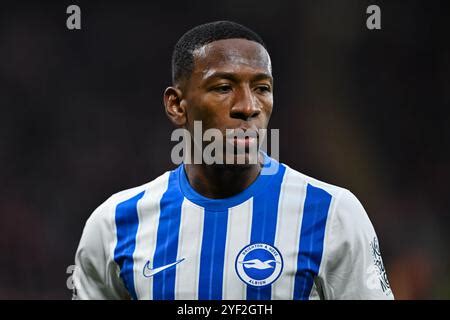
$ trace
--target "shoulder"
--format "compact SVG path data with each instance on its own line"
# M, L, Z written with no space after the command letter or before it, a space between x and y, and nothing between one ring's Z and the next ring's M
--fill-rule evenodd
M286 167L285 179L293 183L298 187L308 187L316 189L321 192L328 194L332 199L334 201L342 196L345 192L349 192L348 190L342 187L325 182L315 178L311 177L292 168L285 164L282 165Z
M98 206L87 219L85 228L89 228L89 226L101 226L108 229L113 228L116 217L116 210L118 206L123 205L124 209L130 209L131 207L126 205L129 203L136 202L141 198L142 198L147 191L151 189L164 187L167 183L169 175L171 171L167 171L155 179L142 185L126 189L113 194Z
M359 252L362 247L366 247L376 240L376 233L365 209L354 193L343 187L338 186L313 178L288 167L286 168L286 179L297 180L296 186L302 185L305 191L305 200L304 205L314 209L306 212L317 212L318 208L322 213L325 232L324 235L324 245L325 259L331 260L336 263L349 252Z
M363 206L355 194L346 188L322 181L318 179L309 176L291 168L283 163L286 168L285 178L287 183L295 186L295 188L303 188L306 193L306 197L308 197L308 191L313 197L313 203L321 202L325 202L329 205L328 214L328 225L334 225L333 229L342 228L349 224L359 223L364 229L371 228L371 224Z

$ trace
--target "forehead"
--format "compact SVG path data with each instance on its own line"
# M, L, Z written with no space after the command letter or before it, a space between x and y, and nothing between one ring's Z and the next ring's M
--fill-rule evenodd
M269 55L265 48L260 44L256 42L244 39L226 39L212 42L197 49L193 52L195 65L194 68L194 72L198 72L205 73L218 70L248 67L260 72L271 73L271 63Z

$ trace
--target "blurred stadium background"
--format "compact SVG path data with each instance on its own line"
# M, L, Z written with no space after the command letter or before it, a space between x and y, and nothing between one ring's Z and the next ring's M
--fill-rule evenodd
M439 1L302 1L228 0L224 1L70 2L66 1L37 3L20 1L0 6L0 246L0 299L69 299L72 293L66 288L67 267L72 264L84 223L92 211L112 193L147 182L173 167L170 161L170 126L163 109L161 93L170 82L170 55L175 42L187 29L204 22L227 19L249 26L265 39L272 57L275 81L275 102L271 128L280 128L280 160L308 175L352 190L364 205L377 231L390 282L397 299L450 299L449 202L450 161L449 157L450 45L445 29L449 16ZM80 5L82 13L82 31L69 31L66 27L66 7L71 4ZM366 28L366 7L371 4L380 5L382 13L382 30L370 31Z

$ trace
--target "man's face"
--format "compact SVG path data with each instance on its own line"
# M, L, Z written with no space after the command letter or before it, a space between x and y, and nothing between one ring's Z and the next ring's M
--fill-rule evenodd
M227 129L259 130L267 128L272 110L273 102L271 66L270 58L265 48L258 43L243 39L228 39L212 42L194 51L194 68L190 78L184 83L181 103L185 105L186 115L186 127L193 135L194 121L202 121L202 131L212 128L218 129L225 135ZM234 139L234 144L243 144L248 148L249 143L256 143L256 140L248 139Z

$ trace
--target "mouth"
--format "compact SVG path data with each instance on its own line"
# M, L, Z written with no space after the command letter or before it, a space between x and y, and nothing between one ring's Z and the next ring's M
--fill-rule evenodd
M240 138L234 137L233 139L233 143L236 147L240 148L244 148L246 151L257 142L257 138L249 137Z
M233 129L226 129L226 135L225 135L227 143L237 147L238 150L245 150L247 153L249 149L257 144L259 136L258 130L251 128L235 128Z

